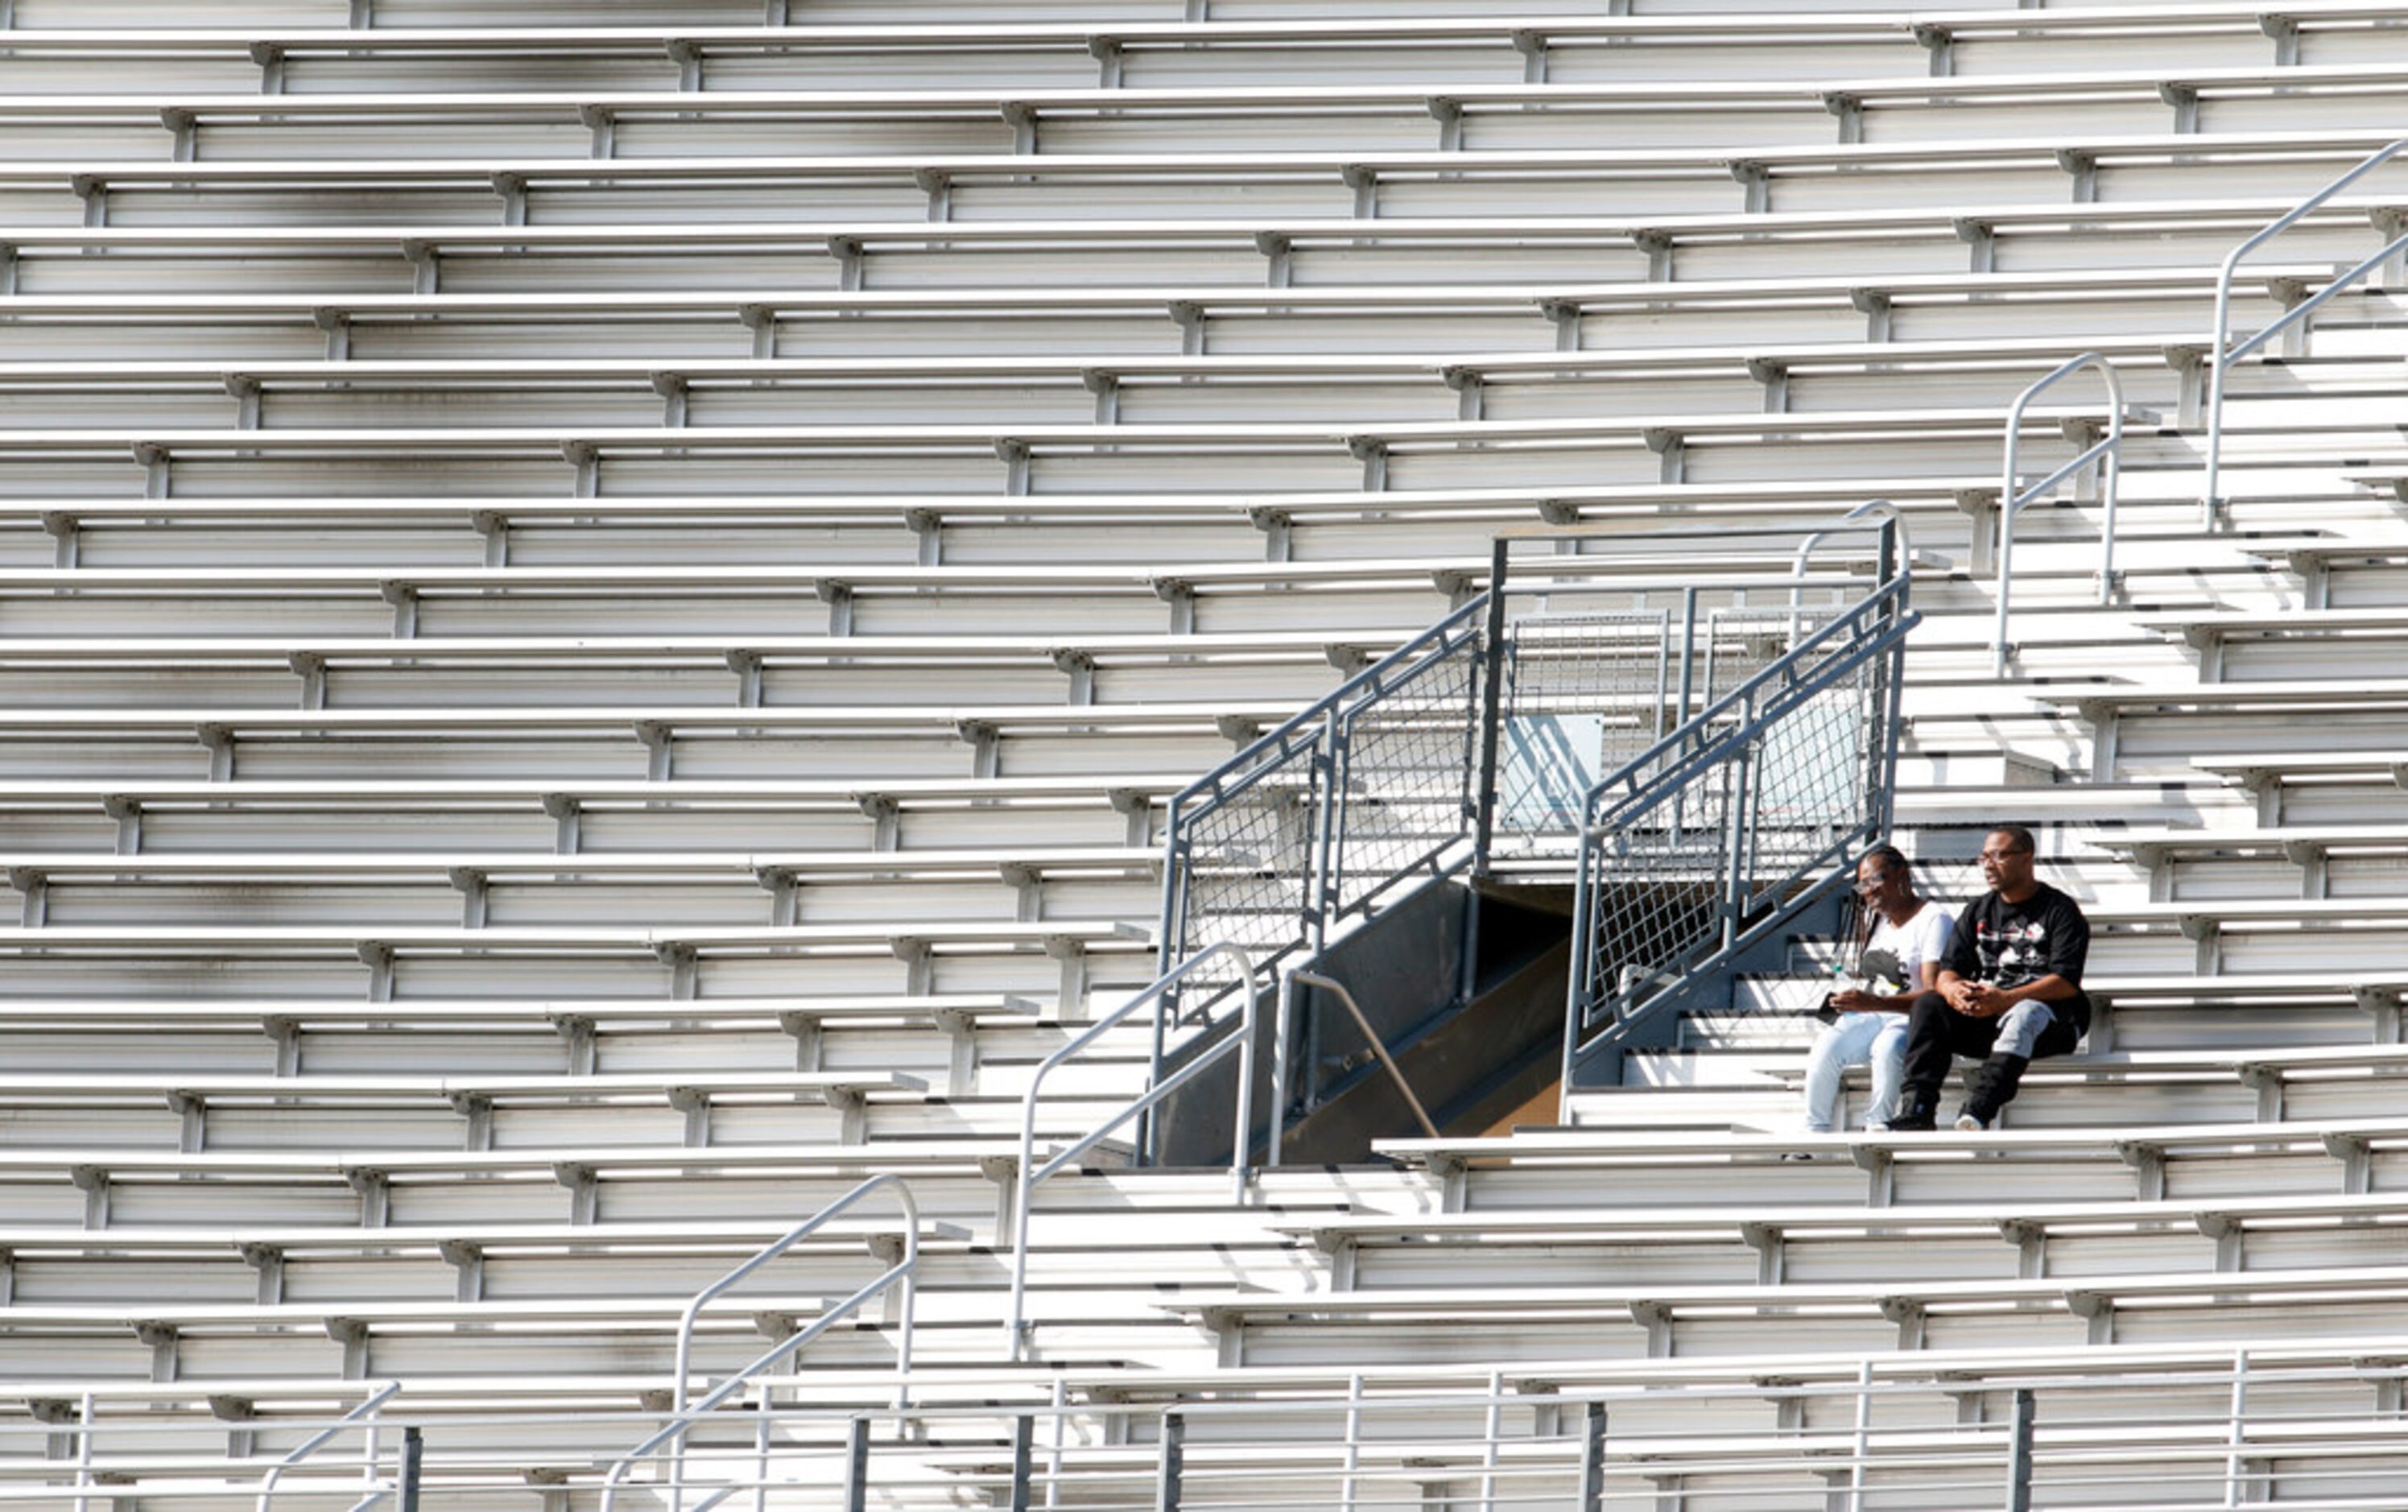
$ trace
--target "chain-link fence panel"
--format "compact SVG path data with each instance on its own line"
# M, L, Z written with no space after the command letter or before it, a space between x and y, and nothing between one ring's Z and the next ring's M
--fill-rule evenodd
M1756 743L1744 866L1748 898L1780 888L1861 829L1871 800L1870 733L1880 722L1873 704L1879 684L1875 665L1858 662L1807 697L1768 728Z
M1581 864L1584 898L1580 1022L1592 1030L1627 1017L1682 981L1804 884L1844 864L1850 849L1874 834L1885 806L1888 702L1902 647L1903 623L1880 594L1849 610L1724 612L1700 641L1712 645L1711 686L1734 677L1702 716L1684 727L1658 772L1628 774L1599 794Z
M1582 804L1595 785L1649 749L1677 722L1667 703L1672 693L1667 612L1657 611L1526 618L1514 623L1505 654L1495 834L1499 842L1522 842L1526 849L1546 838L1569 838L1576 832Z
M1474 830L1484 678L1488 659L1485 636L1472 635L1436 652L1387 681L1378 697L1359 701L1340 715L1335 757L1334 834L1326 906L1333 918L1363 906L1396 882L1437 865L1448 851L1469 842Z

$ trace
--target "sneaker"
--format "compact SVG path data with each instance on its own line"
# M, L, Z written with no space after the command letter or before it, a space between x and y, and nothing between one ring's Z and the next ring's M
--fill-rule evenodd
M1929 1102L1911 1098L1902 1108L1890 1118L1887 1125L1888 1131L1931 1131L1936 1128L1935 1110Z
M1990 1127L1987 1122L1976 1116L1971 1112L1960 1112L1955 1120L1954 1127L1956 1131L1986 1131Z

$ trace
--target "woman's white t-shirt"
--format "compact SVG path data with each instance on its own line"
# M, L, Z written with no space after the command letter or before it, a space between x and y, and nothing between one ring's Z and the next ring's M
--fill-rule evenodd
M1921 967L1927 962L1937 962L1944 956L1953 935L1956 918L1941 903L1928 900L1904 925L1895 925L1882 915L1865 943L1855 975L1866 990L1883 996L1910 995L1924 989Z

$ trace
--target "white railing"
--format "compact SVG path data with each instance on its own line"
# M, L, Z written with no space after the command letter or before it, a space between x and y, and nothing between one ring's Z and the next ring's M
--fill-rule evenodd
M639 1462L669 1445L671 1512L681 1512L684 1499L685 1438L695 1422L874 1296L899 1283L903 1290L897 1348L897 1409L907 1407L921 1226L918 1203L902 1177L889 1172L865 1180L738 1266L696 1292L681 1314L675 1349L673 1386L676 1404L671 1419L610 1465L603 1489L602 1512L613 1512L624 1477ZM775 1345L692 1404L686 1403L691 1341L696 1319L707 1305L864 1197L891 1185L904 1215L901 1255L883 1274L824 1312L810 1326ZM765 1388L759 1395L755 1449L765 1488L771 1451L769 1440L770 1392ZM738 1488L724 1483L698 1506L704 1512Z
M1577 1481L1598 1489L1597 1506L1652 1506L1658 1477L1710 1471L1766 1494L1814 1492L1798 1505L1828 1505L1822 1493L1923 1485L1928 1505L2114 1505L2198 1512L2262 1503L2320 1506L2319 1483L2408 1476L2408 1445L2395 1405L2408 1378L2408 1339L2386 1335L2289 1344L2104 1350L2097 1369L2070 1371L2064 1355L2040 1350L1713 1360L1677 1382L1617 1360L1551 1360L1545 1375L1592 1378L1592 1384L1510 1391L1493 1366L1336 1374L1290 1394L1159 1400L942 1404L890 1408L764 1405L760 1419L779 1434L774 1454L713 1495L843 1483L849 1508L922 1491L985 1505L1149 1505L1167 1480L1186 1512L1265 1505L1265 1476L1277 1476L1280 1505L1417 1508L1430 1481L1481 1487L1470 1505L1559 1505ZM104 1425L6 1421L0 1437L82 1433L86 1447L72 1462L10 1454L0 1505L143 1498L145 1480L174 1481L173 1496L203 1505L253 1495L251 1482L224 1476L225 1462L166 1444L191 1434L191 1419L145 1412L104 1427L133 1444L141 1466L113 1467L88 1448ZM444 1414L437 1432L470 1447L437 1456L447 1497L523 1495L527 1443L599 1425L652 1421L648 1413L556 1410ZM997 1418L1011 1421L1014 1452L930 1463L928 1446L991 1436ZM1035 1449L1035 1424L1061 1424L1049 1448ZM892 1417L896 1436L872 1442L869 1424ZM1268 1468L1258 1448L1274 1433L1281 1457ZM2329 1504L2365 1510L2388 1504L2361 1497ZM1985 1405L1977 1421L1954 1410L1969 1399Z
M352 1426L366 1427L361 1462L361 1475L365 1494L351 1510L360 1512L382 1500L391 1490L375 1488L375 1468L379 1456L379 1427L374 1418L383 1404L402 1390L402 1382L384 1382L351 1411L299 1445L261 1476L255 1503L255 1512L271 1512L279 1486L286 1471L308 1459L315 1451ZM90 1409L87 1404L86 1417L89 1421Z
M1021 1142L1009 1241L1014 1249L1006 1344L1011 1360L1022 1359L1028 1332L1025 1315L1030 1212L1035 1188L1124 1125L1138 1118L1233 1053L1238 1058L1230 1170L1232 1203L1243 1205L1248 1188L1253 1093L1254 1023L1262 986L1254 956L1242 946L1225 942L1199 950L1045 1059L1037 1069L1024 1096ZM1240 1005L1232 1032L1168 1076L1156 1076L1148 1090L1038 1167L1035 1163L1037 1109L1044 1078L1140 1009L1151 1004L1161 1015L1166 995L1203 964L1224 955L1234 957L1240 969Z
M2224 401L2229 367L2262 347L2270 338L2303 322L2314 310L2408 246L2408 232L2394 238L2376 252L2340 275L2316 295L2293 307L2271 324L2239 343L2230 342L2229 307L2233 276L2243 258L2408 147L2408 137L2385 146L2235 247L2224 259L2216 286L2208 424L2206 469L2202 494L2202 529L2217 529L2224 502L2219 494Z
M1993 639L1993 678L2003 678L2013 648L2010 634L2014 526L2022 508L2095 463L2100 468L2103 514L2098 600L2102 606L2113 602L2114 584L2114 554L2116 531L2118 475L2126 407L2121 382L2112 364L2098 352L2089 352L2070 359L2026 388L2013 403L2006 422L2002 486L1997 530L1997 598ZM2108 434L2044 478L2027 487L2018 488L2018 460L2023 415L2038 394L2086 367L2098 369L2109 390Z

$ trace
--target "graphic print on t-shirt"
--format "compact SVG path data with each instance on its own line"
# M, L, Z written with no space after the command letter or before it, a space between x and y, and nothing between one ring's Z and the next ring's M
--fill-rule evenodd
M1986 918L1977 920L1975 943L1981 963L1981 979L2000 987L2013 987L2036 979L2047 972L2046 928L2039 919L2012 919L1996 923Z

